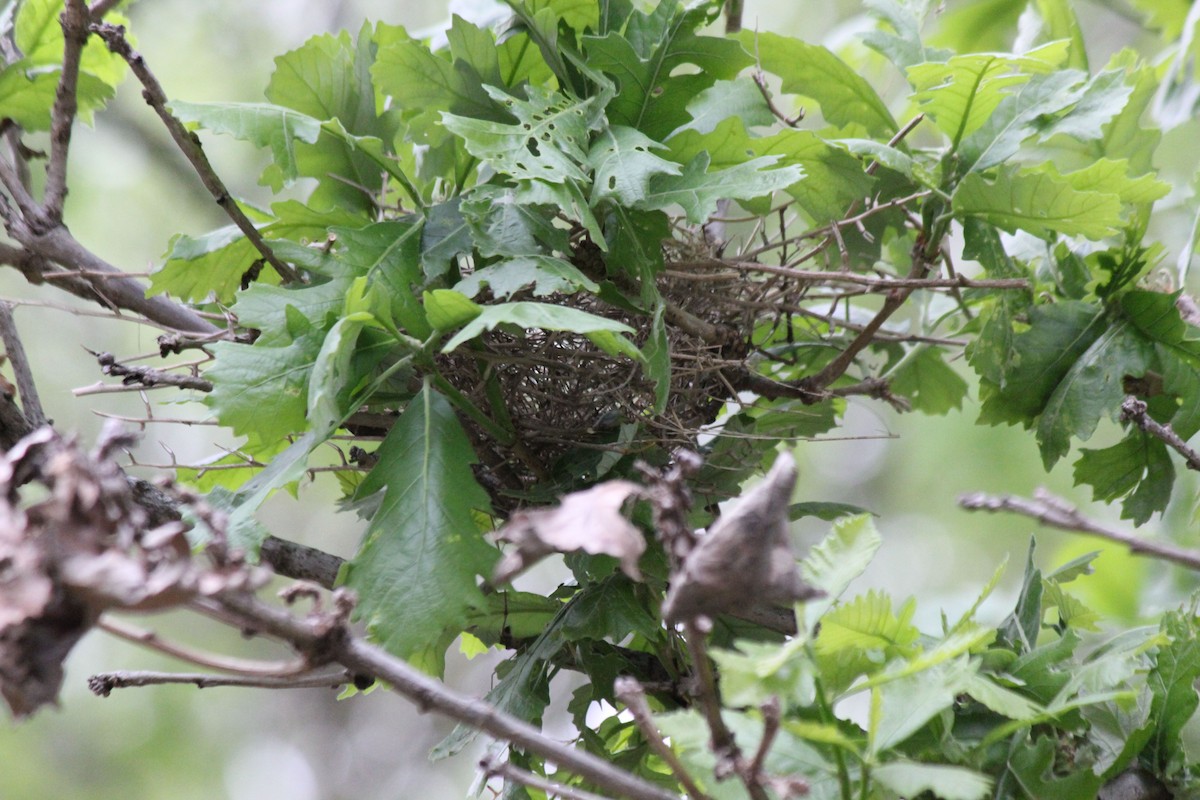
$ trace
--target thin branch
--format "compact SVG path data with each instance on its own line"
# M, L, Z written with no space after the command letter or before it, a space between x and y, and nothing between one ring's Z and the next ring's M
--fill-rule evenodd
M481 759L479 766L487 778L496 777L542 791L550 798L555 797L565 800L609 800L601 796L545 778L511 764L498 757Z
M750 775L758 776L762 774L767 755L779 731L781 722L781 704L779 698L773 695L759 707L763 718L763 732L756 752L749 766Z
M96 353L89 350L96 358L104 374L121 377L123 385L127 387L135 386L149 388L166 385L206 392L212 392L213 383L196 375L172 373L166 370L148 367L133 367L119 363L111 353Z
M96 674L88 678L88 687L96 696L107 697L114 689L169 684L192 684L199 688L224 687L239 687L277 689L339 688L351 682L354 678L345 669L290 677L226 675L216 675L205 673L170 673L147 671L122 671Z
M269 535L263 542L260 548L260 557L263 562L270 565L276 573L294 579L311 581L327 589L333 589L339 572L345 560L337 556L311 547L277 538Z
M201 181L213 198L256 249L286 283L301 281L300 276L292 267L281 261L267 244L258 230L242 211L209 162L196 135L188 130L166 107L168 99L157 79L149 69L143 57L133 50L125 36L124 27L103 23L91 25L91 30L103 39L111 51L123 58L144 87L143 97L163 122L176 143L192 165Z
M38 395L31 368L12 315L12 304L0 300L0 337L3 341L8 358L12 365L24 415L32 427L40 427L48 422Z
M70 141L78 107L77 90L82 52L88 38L89 11L83 0L66 0L65 7L60 19L64 40L62 68L51 115L50 154L47 162L42 214L32 219L44 229L61 224L64 203L67 192L66 182Z
M119 6L125 0L96 0L89 8L89 13L93 20L99 20L105 15Z
M752 77L771 114L789 127L795 128L804 117L805 113L802 107L795 115L790 117L786 115L774 104L764 73L760 70L756 70Z
M1142 539L1127 533L1110 529L1080 514L1078 510L1043 489L1039 489L1032 500L1009 495L990 495L983 493L968 494L959 498L959 505L968 510L1005 511L1021 514L1032 518L1047 526L1070 532L1077 532L1095 536L1124 545L1134 554L1147 556L1179 565L1195 571L1200 571L1200 552L1178 548L1168 544Z
M374 676L394 691L410 699L423 711L432 710L507 742L535 753L562 769L580 776L605 791L634 800L678 800L678 795L653 785L603 759L550 738L537 728L500 710L480 699L462 695L389 653L355 636L342 624L332 627L322 619L301 619L243 592L225 592L218 595L215 605L238 617L242 626L288 641L305 652L322 655L358 674ZM200 607L211 602L196 600L192 605Z
M1025 279L971 279L961 275L951 278L881 278L853 273L804 270L745 261L731 262L713 262L733 269L746 272L758 272L792 278L810 283L843 283L864 286L875 292L886 292L895 289L991 289L1028 290L1032 288L1031 283ZM685 263L672 265L677 269L690 266Z
M654 722L643 690L638 681L628 676L619 676L614 683L614 694L617 699L625 704L651 750L663 760L687 794L690 800L709 800L709 796L698 786L671 747L667 745Z
M157 633L130 625L111 617L102 617L97 624L98 628L116 637L198 666L247 677L270 677L281 678L298 676L310 671L309 665L303 660L288 662L274 662L254 661L217 655L196 650L163 639Z
M1121 421L1132 421L1137 427L1162 441L1183 456L1188 468L1195 471L1200 471L1200 453L1189 447L1179 434L1168 424L1160 424L1148 415L1146 403L1133 396L1126 396L1121 407Z

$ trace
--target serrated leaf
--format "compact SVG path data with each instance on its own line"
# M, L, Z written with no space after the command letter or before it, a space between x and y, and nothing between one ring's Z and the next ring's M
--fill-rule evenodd
M932 0L921 0L917 2L899 2L895 0L866 0L864 7L891 27L891 32L883 26L863 34L862 39L865 44L883 55L903 71L915 64L927 62L943 62L950 57L951 52L931 48L922 41L921 31Z
M295 148L298 142L315 143L321 134L320 121L302 113L280 106L263 103L192 103L173 100L169 105L170 111L184 123L198 125L219 134L226 134L270 150L274 161L281 171L285 181L290 182L299 177Z
M813 547L801 564L801 574L806 582L823 590L831 600L841 595L853 580L861 575L869 565L882 542L870 516L864 514L850 518L838 520L830 533L818 544Z
M955 409L960 409L968 388L966 381L953 369L946 364L940 348L919 348L911 357L906 357L888 377L891 390L898 395L908 398L913 408L928 414L944 415Z
M486 494L475 481L471 466L477 459L451 405L426 385L409 403L377 451L379 461L355 494L360 500L382 490L382 501L372 518L360 550L345 567L340 582L359 593L354 617L365 622L372 638L391 652L406 658L422 653L448 632L459 632L466 623L468 609L484 604L476 576L489 574L497 554L483 539L472 516L472 509L487 510L491 507ZM440 663L443 653L424 652L425 657Z
M0 72L0 112L6 118L12 119L26 129L32 131L48 130L51 123L51 111L55 98L59 75L49 72L37 72L30 74L30 63L23 61L18 61L4 67Z
M1039 798L1054 798L1058 800L1095 800L1104 778L1087 769L1070 771L1067 775L1061 775L1053 768L1056 750L1056 741L1054 737L1042 735L1033 741L1021 741L1015 745L1007 765L1014 778L1028 796Z
M916 603L909 601L897 613L893 612L891 601L886 594L872 590L830 611L823 616L821 628L814 645L819 655L832 655L849 650L865 651L870 650L895 652L902 651L918 641L919 632L910 622Z
M917 674L907 676L872 689L871 723L868 730L869 752L873 754L884 753L907 739L919 730L932 718L953 705L957 696L962 693L971 675L975 674L976 666L964 658L934 666Z
M574 308L533 302L517 302L488 306L443 346L442 352L448 353L477 336L500 325L513 325L526 329L537 329L569 331L586 335L596 344L612 354L619 353L639 358L640 354L634 346L620 334L633 333L633 329L623 323L594 315Z
M1080 457L1075 463L1073 474L1076 485L1085 484L1092 487L1094 500L1108 502L1126 497L1121 517L1133 520L1135 525L1145 524L1152 514L1165 510L1174 481L1175 471L1166 447L1160 441L1136 429L1115 445L1101 449L1082 449Z
M567 640L576 641L585 639L621 641L631 633L636 633L650 640L658 639L662 631L661 622L648 611L644 601L637 596L637 584L623 574L615 573L597 583L586 586L572 600L561 620L562 634Z
M257 283L237 294L237 300L230 309L241 325L262 331L254 344L271 345L286 344L289 339L286 328L286 309L290 307L298 311L314 325L321 325L329 314L338 312L343 307L345 294L351 283L350 277L346 277L313 284L286 287Z
M1050 162L1038 168L1045 169L1048 175L1065 180L1076 190L1084 192L1099 192L1117 195L1122 203L1139 205L1153 202L1166 196L1171 188L1170 184L1157 179L1151 174L1145 174L1135 178L1128 177L1129 162L1125 160L1100 159L1086 167L1060 175Z
M751 138L738 118L731 118L722 122L708 135L686 130L670 139L671 156L681 163L688 163L703 151L711 158L710 168L726 168L741 165L752 157L777 157L779 165L794 165L803 169L803 179L785 188L818 224L841 217L850 204L870 191L873 179L864 173L865 164L840 147L834 147L809 131L788 129L768 137Z
M681 206L688 221L694 224L703 224L716 211L718 202L724 199L749 200L768 195L794 184L803 177L803 171L795 166L767 169L779 161L777 157L754 158L736 166L712 172L708 171L710 160L708 153L703 152L696 155L685 167L681 175L661 175L652 179L649 192L639 207L652 210L666 209L676 205Z
M611 124L637 128L653 139L660 140L688 120L687 104L716 81L732 79L754 61L736 41L695 33L705 20L703 8L684 10L678 2L662 2L649 14L635 10L623 32L612 32L603 37L584 36L584 49L589 65L616 78L619 90L606 109ZM686 65L695 66L696 70L679 70Z
M453 199L428 207L425 214L425 222L421 230L420 261L425 277L431 280L439 278L456 267L460 256L470 254L473 244L470 227L460 211L460 198Z
M783 701L786 706L809 706L815 701L817 672L816 666L805 651L807 637L780 644L742 640L737 643L737 650L712 650L711 656L720 669L722 697L725 704L732 707L759 706L774 696ZM800 733L794 728L789 728L794 733Z
M594 172L591 199L593 205L604 199L614 199L623 205L634 206L645 200L653 177L657 175L681 175L680 165L655 155L652 150L664 150L666 146L651 139L636 129L622 126L606 128L593 142L587 156L587 162Z
M531 180L551 183L586 182L587 176L581 167L586 161L589 130L597 124L596 97L574 102L564 95L527 84L524 88L527 99L521 100L493 87L484 87L489 96L519 120L514 124L443 113L442 120L446 128L461 138L472 155L515 180Z
M944 800L980 800L989 794L992 784L992 778L978 772L961 767L905 761L893 761L874 767L871 772L873 778L899 795L905 797L914 797L926 792Z
M1123 381L1126 376L1142 376L1148 370L1152 350L1148 342L1134 331L1128 322L1120 321L1110 325L1070 367L1060 380L1043 408L1037 431L1037 438L1045 467L1048 471L1069 449L1071 436L1083 440L1089 439L1103 416L1115 414L1125 393Z
M511 188L485 184L472 188L460 204L460 210L470 229L476 249L485 257L502 256L525 256L535 254L547 254L551 251L567 252L570 247L566 231L553 224L554 208L522 203Z
M963 686L963 691L985 707L1012 720L1025 721L1034 719L1046 712L1042 706L1021 694L994 682L983 674L975 673L967 676Z
M899 129L885 103L865 79L825 47L766 31L746 29L736 36L748 50L755 55L763 68L781 78L783 91L811 98L819 104L822 116L831 124L841 128L853 125L861 126L870 136L887 139Z
M369 26L363 26L357 46L346 32L311 37L302 47L275 58L275 68L265 93L272 103L293 109L318 120L339 119L346 132L359 136L373 136L389 142L395 134L394 115L376 116L375 91L369 74L373 59ZM373 194L380 190L382 172L374 161L349 142L332 139L314 148L300 147L297 153L297 172L317 178L318 188L309 199L309 203L355 209L368 213L374 210Z
M419 299L427 278L422 267L420 250L422 223L416 219L405 218L379 222L357 229L334 227L330 232L336 236L338 258L358 275L367 275L373 286L379 286L386 294L394 323L416 338L424 339L432 332Z
M302 332L286 345L273 346L217 342L211 346L215 362L203 375L213 383L213 391L206 396L205 403L212 408L221 423L240 435L253 434L263 441L276 441L307 428L307 400L310 374L325 339L325 329L314 326L295 309L288 309L288 322L301 328Z
M1067 57L1068 42L1054 42L1020 56L996 53L973 53L953 56L947 62L917 64L907 69L907 77L916 91L913 98L920 106L921 110L935 120L939 128L948 135L954 148L987 121L1011 89L1028 81L1031 75L1050 73L1060 68Z
M981 376L981 398L983 402L978 422L989 424L1018 423L1030 426L1034 417L1041 413L1053 392L1074 363L1085 353L1107 328L1107 320L1099 307L1076 301L1070 301L1031 308L1028 330L1012 337L1012 354L1002 376L1003 384L999 385L990 378Z
M743 77L732 80L719 80L689 101L686 108L692 119L672 134L682 130L693 130L701 134L710 132L726 119L738 118L745 127L768 126L775 124L776 119L759 88L752 80Z
M599 286L570 263L561 259L550 256L517 256L489 265L470 274L454 286L454 290L468 297L475 297L486 284L495 299L503 299L527 287L532 287L532 293L536 298L554 294L572 294L583 289L594 293L599 290Z
M1163 616L1161 631L1169 636L1169 644L1160 647L1147 681L1152 693L1151 719L1155 721L1154 734L1148 744L1160 768L1166 768L1177 755L1176 750L1181 732L1200 704L1195 684L1200 675L1200 639L1197 635L1195 620L1179 612L1173 612Z
M1011 233L1021 229L1040 237L1047 237L1055 233L1098 239L1115 234L1122 226L1120 197L1114 193L1078 190L1066 178L1054 176L1043 170L1017 171L1011 167L1003 167L991 181L977 173L970 173L961 181L952 198L953 207L957 214L979 218Z

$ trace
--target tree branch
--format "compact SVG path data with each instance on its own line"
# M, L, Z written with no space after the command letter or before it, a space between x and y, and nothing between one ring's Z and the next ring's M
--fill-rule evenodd
M31 368L12 315L12 305L4 301L0 301L0 337L3 341L8 358L12 364L24 416L31 427L39 427L48 421L40 402Z
M152 387L166 385L206 392L212 392L213 383L197 375L173 373L167 370L148 367L132 367L119 363L111 353L96 353L89 350L97 359L103 373L123 378L122 383L126 386Z
M614 683L614 694L617 699L625 704L651 750L663 760L684 789L690 800L710 800L709 796L699 787L672 749L666 743L654 722L641 685L634 679L628 676L619 676Z
M499 758L485 758L478 764L487 778L497 777L542 791L549 797L559 798L563 800L608 800L601 796L545 778L506 762Z
M60 18L64 39L64 50L61 74L51 115L50 154L46 169L42 214L30 220L43 230L61 224L67 188L66 183L69 147L77 110L77 88L82 51L88 39L89 10L83 0L67 0Z
M1122 403L1120 417L1122 421L1131 421L1142 430L1160 440L1183 456L1188 468L1195 471L1200 471L1200 453L1189 447L1179 434L1168 424L1160 424L1147 414L1147 404L1133 396L1127 396Z
M201 181L216 202L285 282L300 282L300 277L294 269L280 260L266 243L258 230L241 210L209 162L195 134L189 131L166 107L168 100L157 79L149 69L141 55L132 49L125 35L123 27L104 23L96 23L90 29L103 39L111 51L124 59L144 87L143 97L160 118L183 153L192 165Z
M1142 539L1127 533L1113 530L1093 521L1079 513L1077 509L1043 489L1039 489L1032 500L1009 495L990 495L983 493L968 494L959 498L959 505L967 510L1008 511L1028 516L1047 526L1070 532L1077 532L1095 536L1124 545L1133 553L1177 564L1195 571L1200 571L1200 552L1178 548L1168 544Z
M432 710L502 740L535 753L563 769L584 778L603 790L635 800L679 800L676 794L659 788L585 751L576 749L548 737L535 727L500 710L482 700L459 694L398 658L355 636L341 623L333 627L320 618L303 620L241 592L222 592L215 600L221 608L237 617L244 626L289 642L318 662L324 660L339 663L355 673L374 676L394 691L410 699L423 711Z
M95 695L107 697L114 689L169 684L192 684L201 689L221 686L276 689L339 688L353 681L353 677L345 670L334 671L289 677L269 676L219 675L204 673L168 673L148 671L123 671L95 674L88 678L88 687Z

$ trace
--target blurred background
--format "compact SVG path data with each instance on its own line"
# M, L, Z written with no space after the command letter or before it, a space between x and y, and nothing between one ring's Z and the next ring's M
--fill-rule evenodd
M86 691L87 675L117 669L189 669L100 633L91 633L70 657L61 707L19 724L0 722L0 799L66 798L288 800L463 797L471 788L479 749L432 765L426 753L451 727L446 721L419 716L403 699L381 692L337 702L335 691L198 690L180 686L119 690L105 700ZM943 419L897 414L881 402L851 402L839 439L797 443L802 475L796 499L850 502L876 512L885 545L857 589L882 588L898 599L919 596L918 624L936 632L941 612L953 618L967 608L1000 562L1010 560L1005 580L982 617L997 622L1010 608L1035 526L1023 519L962 513L955 500L967 490L1029 494L1040 484L1118 526L1117 511L1098 506L1071 485L1070 459L1046 476L1031 435L1021 430L975 426L978 409L973 397ZM260 101L276 57L316 34L358 29L366 19L404 25L411 31L436 31L453 11L476 20L496 12L493 3L395 0L207 0L142 0L128 10L138 47L172 99ZM112 106L74 134L67 221L79 241L129 272L147 272L159 265L174 233L200 234L226 222L140 98L140 87L127 80ZM133 471L152 477L155 465L194 464L236 444L202 424L190 426L165 420L205 420L205 407L173 389L142 396L88 391L103 378L84 346L123 357L156 352L154 329L78 313L95 310L47 287L29 287L11 270L0 272L0 296L22 302L14 313L30 353L43 402L57 426L90 444L107 414L143 420L144 434ZM1073 585L1075 592L1110 618L1131 622L1176 604L1194 588L1189 576L1106 548L1092 577ZM858 2L746 0L745 26L797 35L872 65L854 35L870 25ZM269 529L345 556L353 555L362 527L356 517L333 513L334 487L318 480L296 499L282 493L260 515ZM1173 129L1159 150L1159 167L1181 189L1159 204L1157 223L1172 264L1195 213L1189 191L1199 133L1194 120ZM1123 0L1101 3L1077 2L1094 70L1127 45L1153 59L1161 46ZM266 159L248 145L209 135L204 142L217 169L236 194L263 204L272 198L256 181ZM251 658L284 655L195 619L157 618L132 621L200 646ZM1196 487L1191 472L1182 478L1174 507L1143 530L1188 545L1198 543L1190 499ZM1083 552L1102 549L1100 543L1040 530L1036 560L1049 568ZM481 695L487 689L493 660L451 657L446 681L457 688ZM826 523L803 523L795 532L804 549L828 530ZM1019 10L1019 2L946 2L945 16L969 6ZM980 28L979 50L1011 47ZM1116 427L1100 430L1091 447L1116 442ZM569 739L569 726L559 721L550 729Z

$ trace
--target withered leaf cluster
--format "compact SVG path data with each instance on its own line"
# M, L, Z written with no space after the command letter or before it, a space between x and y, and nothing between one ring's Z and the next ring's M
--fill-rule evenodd
M0 459L0 691L15 716L25 716L56 700L63 678L63 662L74 645L107 610L150 611L176 606L197 595L258 584L264 576L232 560L207 566L192 558L183 523L171 521L151 528L146 511L138 504L129 480L109 455L130 442L120 434L106 432L94 451L88 454L49 428L40 428L22 439Z

